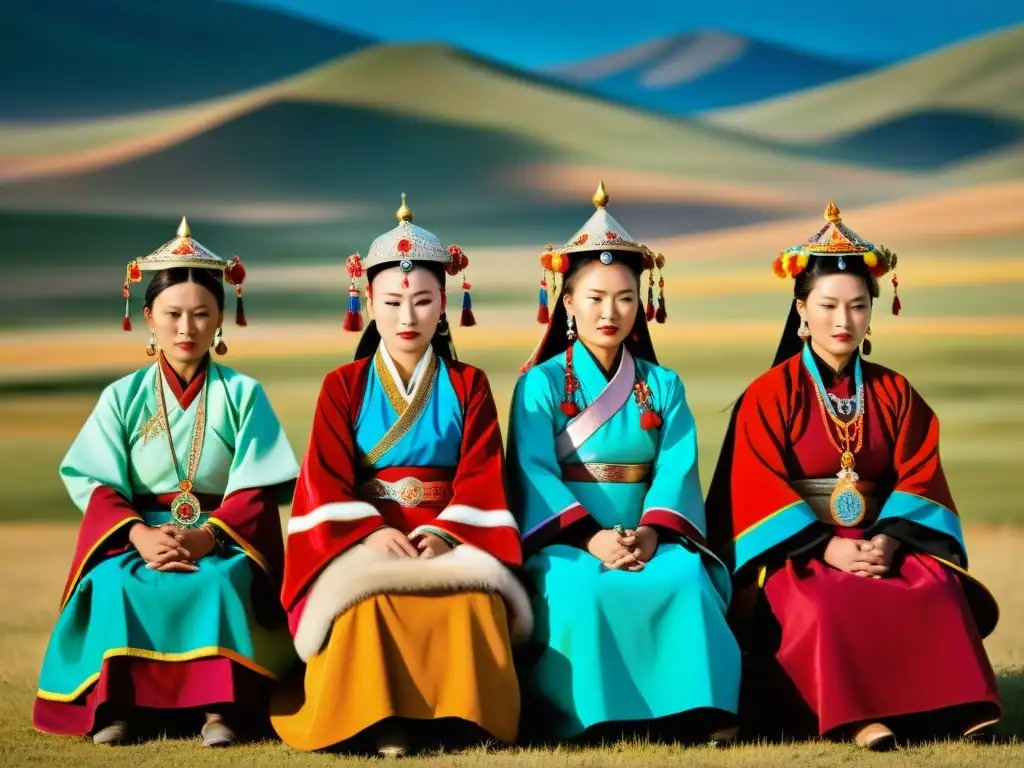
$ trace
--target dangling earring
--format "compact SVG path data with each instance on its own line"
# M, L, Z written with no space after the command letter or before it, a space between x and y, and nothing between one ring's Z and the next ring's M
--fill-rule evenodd
M810 336L809 327L805 318L803 318L797 332L798 337L802 340L806 341Z
M156 355L158 347L157 344L157 338L155 334L151 332L151 335L149 343L145 349L147 356L151 357Z
M866 332L866 336L862 344L862 351L863 355L867 356L871 354L872 348L872 342L867 337L871 335L871 329L869 324Z
M214 352L219 355L223 356L228 352L228 348L223 339L223 333L222 328L218 327L215 335L214 344Z
M577 336L577 335L574 329L574 316L570 314L567 314L567 329L566 336L570 343L574 342Z

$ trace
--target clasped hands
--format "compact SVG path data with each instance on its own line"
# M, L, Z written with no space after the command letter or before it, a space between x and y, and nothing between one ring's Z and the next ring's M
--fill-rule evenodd
M900 544L898 540L884 534L879 534L869 540L861 540L834 536L827 545L824 555L825 562L839 570L859 576L879 579L889 571L895 554Z
M418 537L415 543L399 530L388 526L384 526L369 534L361 543L379 552L392 554L401 557L429 559L448 552L451 548L443 539L430 532Z
M148 569L166 572L194 572L198 570L196 562L210 553L216 543L214 537L206 530L199 528L182 528L170 523L152 527L142 523L136 523L129 532L129 540L145 561Z
M641 571L655 554L658 544L658 535L656 530L650 526L642 525L635 529L625 530L622 534L615 530L601 530L589 537L585 542L584 548L592 555L600 560L606 568L614 570Z

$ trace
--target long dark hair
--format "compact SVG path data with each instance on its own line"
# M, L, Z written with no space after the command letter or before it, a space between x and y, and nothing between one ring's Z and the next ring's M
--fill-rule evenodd
M804 342L798 335L801 319L796 307L796 300L806 301L818 278L834 274L849 274L863 279L868 289L869 296L872 301L880 295L877 280L870 272L868 267L860 256L843 256L844 268L840 268L840 262L836 256L812 256L806 268L794 280L794 296L772 366L776 366L802 351Z
M442 313L434 334L431 339L430 344L435 354L446 360L457 360L457 357L446 313ZM381 337L375 322L371 320L364 330L357 345L354 361L374 356L381 341ZM432 262L414 262L414 269L424 269L436 277L444 294L446 284L446 273L443 264ZM371 285L375 276L385 269L396 267L400 263L396 261L376 265L367 270L367 285Z
M214 296L218 309L223 311L225 302L225 291L223 281L223 273L218 270L184 267L178 267L157 271L153 276L146 290L144 306L151 310L156 299L163 291L175 285L188 282L196 283L207 290Z
M598 253L571 254L570 266L564 276L562 287L555 298L548 326L544 336L534 355L523 368L539 364L566 351L569 345L567 334L568 327L567 314L563 299L564 294L572 291L576 276L583 266L591 263L599 257ZM624 264L633 272L637 281L637 312L633 327L624 341L624 345L634 358L641 358L657 366L658 363L650 336L644 307L640 296L639 283L643 270L640 254L615 252L615 260Z

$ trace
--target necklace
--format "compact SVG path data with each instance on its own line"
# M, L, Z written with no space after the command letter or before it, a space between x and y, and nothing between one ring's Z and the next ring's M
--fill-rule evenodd
M863 445L864 431L864 390L859 358L856 362L855 381L857 389L853 417L850 421L842 421L834 411L831 401L825 398L826 391L807 345L804 349L804 362L811 375L824 428L830 442L840 455L840 471L836 474L839 480L830 498L830 511L834 521L843 527L855 526L863 520L866 512L866 504L863 496L857 487L859 476L855 471L855 457ZM833 427L836 433L834 438Z
M176 475L179 479L178 487L180 491L172 501L170 511L172 521L180 527L191 528L199 525L201 514L200 502L192 492L197 471L205 432L205 405L207 385L209 378L209 371L204 380L197 407L189 457L188 474L183 478L173 443L164 393L162 372L158 364L157 368L156 387L160 414L167 436L168 444Z
M841 398L832 393L828 393L828 398L835 406L841 416L847 417L852 415L857 401L857 397L845 398Z

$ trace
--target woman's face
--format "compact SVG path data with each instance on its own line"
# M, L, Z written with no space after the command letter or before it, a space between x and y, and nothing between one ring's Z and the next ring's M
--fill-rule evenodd
M867 283L860 277L848 274L830 274L816 278L806 301L796 300L797 309L808 326L815 348L839 358L849 357L859 346L865 337L871 316L871 301Z
M216 331L222 325L223 313L218 307L216 299L210 291L195 282L183 282L168 287L157 295L152 306L145 309L144 314L150 331L156 335L157 343L170 363L190 364L201 360L208 352L213 343Z
M637 276L624 264L616 262L606 265L596 259L580 268L572 280L572 292L564 297L564 303L568 314L574 317L577 336L590 348L616 349L632 330L639 307Z
M429 345L445 308L445 297L440 283L436 276L426 269L414 267L409 273L403 272L398 266L383 270L374 276L368 300L368 314L376 323L377 329L389 352L422 355Z

